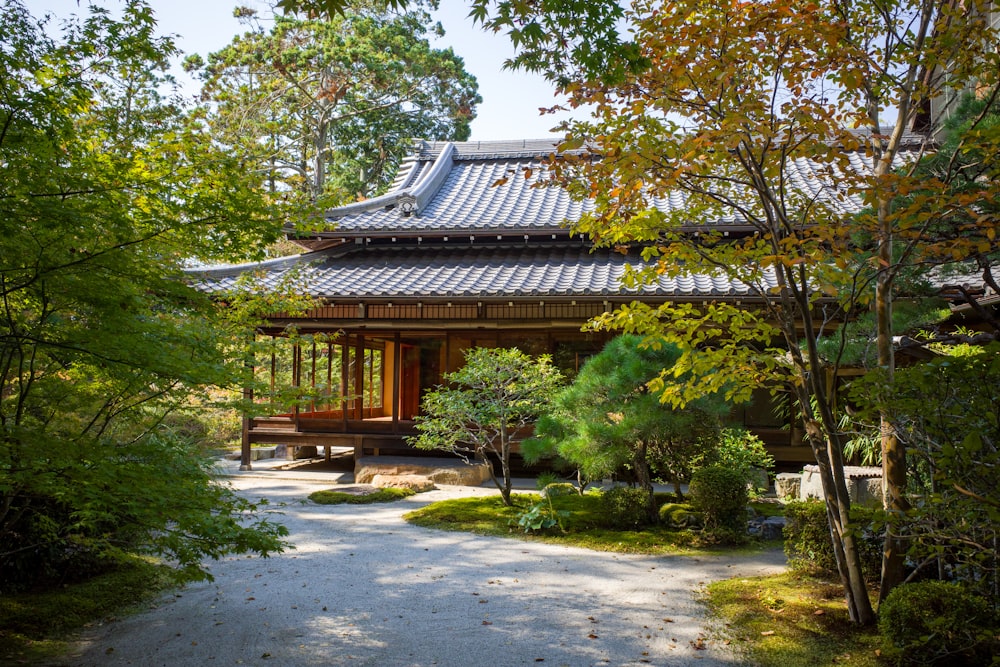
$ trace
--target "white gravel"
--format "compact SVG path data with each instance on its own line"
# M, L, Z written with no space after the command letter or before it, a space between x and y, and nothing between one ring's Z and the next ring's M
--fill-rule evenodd
M777 551L734 558L628 556L523 541L417 528L402 521L403 513L439 499L496 492L488 488L446 487L391 504L321 506L304 501L310 491L333 487L330 476L263 471L233 476L233 486L252 497L268 497L296 548L269 559L236 557L210 564L215 582L194 584L162 598L147 611L89 628L63 664L82 666L168 666L219 665L441 667L540 665L564 666L615 665L697 665L704 667L741 664L728 646L711 635L697 595L703 584L716 579L778 572L784 568L784 555Z

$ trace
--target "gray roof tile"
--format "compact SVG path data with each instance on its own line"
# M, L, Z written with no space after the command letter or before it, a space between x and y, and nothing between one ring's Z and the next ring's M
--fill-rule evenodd
M304 291L312 296L333 299L375 299L557 297L637 296L670 298L749 297L753 295L745 285L731 282L723 275L661 279L659 283L639 290L622 290L620 281L627 265L638 266L642 262L637 254L625 255L605 249L592 251L578 243L534 244L513 246L392 246L359 248L350 252L321 251L267 263L213 268L190 272L198 287L211 293L234 289L240 275L263 268L262 288L275 288L291 268L301 269Z
M502 142L418 142L413 155L406 159L391 191L379 197L330 210L325 213L329 228L326 233L333 236L388 235L514 233L536 233L542 231L561 231L567 221L593 210L593 201L575 201L559 187L534 187L547 176L543 160L555 150L555 143L549 140ZM846 196L837 188L836 179L824 174L819 164L799 158L788 165L792 193L819 200L845 213L854 213L863 207L858 196ZM679 191L653 201L664 212L684 212L687 198ZM713 220L690 220L691 225L741 225L743 221L731 215L725 215ZM412 195L418 196L417 214L402 216L398 202ZM850 154L850 165L857 170L870 170L871 166L861 153ZM525 168L531 169L531 177L524 178ZM504 185L493 185L504 179Z

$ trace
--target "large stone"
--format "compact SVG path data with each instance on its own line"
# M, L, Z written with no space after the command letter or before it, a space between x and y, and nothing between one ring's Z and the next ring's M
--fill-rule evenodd
M377 488L403 488L412 490L418 493L436 489L434 482L427 477L418 475L397 475L375 474L370 483Z
M761 525L761 536L767 540L774 540L783 538L783 530L786 523L785 517L781 516L775 516L764 519Z
M318 456L317 446L313 445L296 446L294 456L296 460L313 458Z
M489 464L483 463L467 464L460 460L451 459L406 457L364 457L357 460L355 466L355 483L370 483L376 475L398 476L413 475L424 477L437 484L471 486L479 486L491 478Z
M882 502L882 470L878 467L845 466L845 475L850 499L852 503L861 505L880 506ZM818 465L808 465L803 468L799 499L804 500L811 498L824 499L824 495Z
M253 461L270 458L274 458L275 454L275 447L253 447L250 451L250 460ZM237 450L226 454L225 459L237 461L242 460L242 450Z
M799 499L800 495L800 489L802 477L802 473L778 473L775 478L775 495L780 499Z

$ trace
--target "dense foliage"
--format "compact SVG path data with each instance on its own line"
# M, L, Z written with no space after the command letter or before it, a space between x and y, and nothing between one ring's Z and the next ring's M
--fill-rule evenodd
M424 10L385 13L359 2L351 10L323 20L277 15L266 29L252 10L238 10L249 29L219 52L187 59L186 68L200 73L207 116L215 140L245 155L275 198L307 208L342 204L379 193L391 182L413 139L467 140L479 99L475 79L464 70L462 60L449 49L433 49L425 35L439 29Z
M264 520L244 521L255 508L215 481L190 440L164 426L164 417L209 387L235 384L243 365L231 362L231 326L216 314L216 306L184 283L182 269L187 258L236 258L255 252L276 236L279 226L247 177L239 155L219 148L196 117L189 117L173 93L165 67L177 52L169 38L156 37L151 8L140 0L126 2L119 19L100 7L91 7L89 17L54 25L54 18L39 23L18 0L4 0L0 22L0 218L0 592L90 572L91 565L124 550L145 550L174 560L183 576L203 576L201 561L235 551L270 552L281 548L283 529Z
M657 516L652 496L654 476L674 482L676 494L680 495L680 485L688 480L697 459L703 457L714 448L720 427L719 419L726 409L720 398L705 398L681 408L665 405L647 385L665 369L671 368L680 355L676 347L627 335L615 338L598 354L588 359L573 382L554 398L552 408L538 423L533 442L526 443L525 450L532 458L556 455L578 467L586 478L592 480L626 474L645 492L647 521L655 523Z
M720 465L702 467L693 473L689 489L691 505L703 516L706 530L721 536L727 541L742 541L746 539L747 505L749 500L745 475L737 469Z
M1000 640L996 635L996 620L993 609L984 598L971 594L960 585L938 581L925 581L900 586L892 592L882 604L879 611L879 631L883 638L883 655L891 664L918 667L936 665L952 667L972 667L990 664L1000 646Z
M784 550L791 570L824 576L835 575L837 568L830 532L827 506L818 500L787 503L785 507L786 524L783 532ZM881 558L881 548L884 532L884 518L881 511L862 506L851 506L851 526L858 539L863 575L868 583L877 582L879 578Z
M956 580L987 595L994 595L998 582L997 539L1000 534L1000 491L997 484L997 471L1000 466L1000 354L1000 347L996 344L983 348L950 348L950 354L925 364L898 370L892 390L875 374L855 389L886 411L907 451L911 472L909 480L911 507L904 513L889 517L907 539L907 554L921 575Z
M499 490L506 505L511 505L511 476L510 459L515 438L523 437L527 427L535 422L547 407L552 397L562 383L562 375L553 365L547 355L534 358L515 348L473 348L466 351L464 365L460 370L444 375L445 385L439 386L424 395L416 424L419 434L410 441L417 447L423 449L442 449L459 455L469 462L490 462L490 475ZM497 477L492 466L495 460L501 467L501 475Z

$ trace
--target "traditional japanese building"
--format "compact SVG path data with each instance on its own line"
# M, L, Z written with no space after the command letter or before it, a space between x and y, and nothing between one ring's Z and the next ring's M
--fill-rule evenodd
M575 201L560 187L538 187L554 143L547 141L418 143L387 194L328 211L316 229L295 239L310 250L301 255L248 265L220 267L198 271L200 288L218 293L234 288L241 276L254 272L260 289L273 289L294 272L303 290L323 304L300 316L276 313L261 334L289 343L257 363L272 394L288 383L312 397L291 412L248 420L244 434L244 453L248 458L250 443L278 443L296 447L320 445L353 448L355 456L410 451L404 438L413 433L422 393L461 365L464 351L475 346L516 346L528 353L551 353L555 363L571 374L587 356L599 350L612 333L582 331L588 319L635 299L650 303L728 300L753 308L756 298L748 287L720 276L668 279L636 290L621 287L625 268L642 264L638 248L593 248L586 238L571 235L564 224L585 212L589 203ZM752 403L734 407L732 420L760 434L777 459L788 462L811 460L812 455L765 390ZM823 182L804 161L789 165L797 184L816 197L825 197ZM752 229L737 219L692 222L693 233L706 224L726 235L748 234ZM684 207L682 196L655 202L663 209Z

